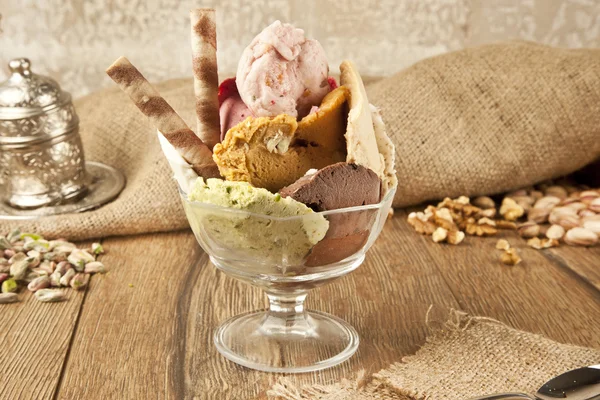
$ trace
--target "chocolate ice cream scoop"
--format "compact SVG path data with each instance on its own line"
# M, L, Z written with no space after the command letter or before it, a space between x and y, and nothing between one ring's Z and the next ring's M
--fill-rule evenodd
M305 204L316 212L379 203L381 196L381 180L374 171L359 165L345 162L340 162L326 167L311 175L304 176L292 184L279 190L282 197L290 197ZM376 215L376 210L365 210L341 214L334 214L327 216L330 223L327 233L323 239L313 247L305 262L305 266L320 266L337 262L357 252L366 243Z

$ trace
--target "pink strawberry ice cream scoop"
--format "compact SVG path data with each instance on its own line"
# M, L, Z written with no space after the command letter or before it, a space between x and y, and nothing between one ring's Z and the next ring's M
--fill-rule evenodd
M276 21L258 34L244 51L238 65L236 81L241 98L255 116L260 117L287 114L300 119L309 113L312 106L319 105L324 96L331 90L328 80L328 65L324 50L318 41L304 38L304 30L295 28L291 25Z
M219 87L218 97L220 106L219 111L221 132L220 141L224 139L226 133L229 129L250 116L253 115L241 98L236 87L235 79L231 78L223 81Z

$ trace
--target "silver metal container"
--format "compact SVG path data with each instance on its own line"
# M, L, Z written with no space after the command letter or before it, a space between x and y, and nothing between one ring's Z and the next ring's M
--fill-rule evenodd
M86 162L79 132L79 119L72 103L70 94L62 90L57 82L50 78L32 73L29 59L21 58L10 61L9 66L11 74L7 81L0 83L0 219L30 219L50 215L84 211L97 207L115 198L125 185L125 178L118 170L98 162Z
M11 74L8 80L0 85L0 172L0 188L3 200L13 207L27 209L62 203L82 196L86 190L87 179L84 156L79 133L79 120L72 104L70 94L61 90L59 86L53 79L32 73L28 59L23 58L10 61L9 66Z

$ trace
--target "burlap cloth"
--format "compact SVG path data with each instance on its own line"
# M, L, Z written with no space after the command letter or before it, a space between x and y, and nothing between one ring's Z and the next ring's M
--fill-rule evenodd
M600 50L575 50L557 49L524 42L509 42L464 50L424 60L390 78L380 80L368 88L370 101L380 107L390 135L396 145L396 162L399 186L394 203L396 207L449 196L499 193L572 172L600 157ZM76 106L81 122L81 132L87 159L100 161L120 169L127 176L127 186L116 201L97 210L75 215L50 217L28 222L0 222L0 232L19 226L28 231L36 231L51 237L60 236L76 239L175 230L188 227L170 170L160 150L155 131L125 95L115 86L78 100ZM157 88L191 126L195 126L193 87L191 79L179 79L157 84Z
M330 385L317 385L298 388L285 378L281 378L268 393L270 399L299 400L305 399L324 400L466 400L476 396L504 392L523 392L532 394L544 383L553 377L572 369L600 363L600 350L557 343L542 336L513 329L495 320L481 317L472 317L452 309L449 319L442 325L431 324L431 334L422 348L414 355L403 358L400 362L369 377L361 373L355 380L346 380Z

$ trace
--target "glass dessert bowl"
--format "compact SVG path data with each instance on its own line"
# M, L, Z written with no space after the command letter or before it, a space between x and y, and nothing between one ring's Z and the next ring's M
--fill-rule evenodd
M359 336L353 327L337 317L317 311L305 310L304 302L310 290L328 283L356 269L364 261L366 253L381 232L388 215L396 188L388 191L380 203L287 217L278 217L189 200L187 195L179 190L189 223L200 245L208 254L213 264L227 275L260 288L265 292L269 300L269 309L238 315L222 323L214 333L214 342L219 352L231 361L250 368L270 372L309 372L332 367L351 357L358 348Z

